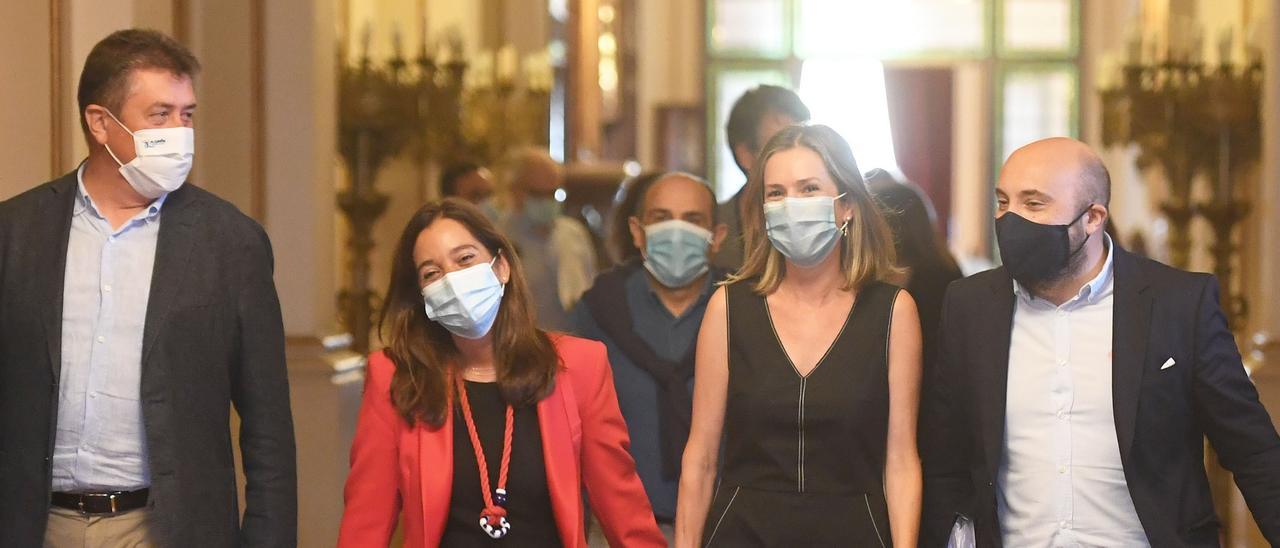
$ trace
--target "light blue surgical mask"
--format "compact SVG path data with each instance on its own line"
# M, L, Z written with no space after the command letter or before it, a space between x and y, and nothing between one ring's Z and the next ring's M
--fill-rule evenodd
M764 210L768 237L776 249L795 265L802 267L811 267L823 261L833 249L845 227L837 227L835 218L834 201L845 195L836 196L792 197L764 203Z
M484 263L445 274L442 278L426 286L421 292L428 318L440 324L455 335L468 339L477 339L486 335L492 328L499 310L505 287L498 279L492 268L496 258L489 263Z
M524 201L524 214L528 221L538 226L549 226L561 215L563 204L551 197L543 198L526 197Z
M479 208L488 219L496 223L502 219L502 215L493 198L492 197L484 200L478 204Z
M684 287L708 271L708 251L712 238L712 232L693 224L679 219L673 219L644 226L645 238L644 267L659 283L669 288Z

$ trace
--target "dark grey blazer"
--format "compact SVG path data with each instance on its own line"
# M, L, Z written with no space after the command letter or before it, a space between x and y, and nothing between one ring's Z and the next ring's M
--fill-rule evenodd
M1203 450L1205 436L1217 452L1221 463L1231 472L1264 536L1273 544L1280 543L1280 439L1245 370L1220 306L1217 279L1207 274L1184 272L1131 254L1114 245L1113 397L1116 434L1129 493L1151 546L1219 546L1219 525L1204 467ZM1001 547L995 483L1002 454L1011 332L1016 302L1010 277L1002 267L951 283L943 303L938 366L925 382L920 431L930 433L921 443L925 479L922 546L943 546L957 512L974 518L979 547ZM1167 358L1174 358L1179 366L1161 370Z
M297 537L295 448L286 371L281 313L272 277L273 259L269 241L261 227L228 203L189 183L171 194L164 205L143 338L141 393L152 480L153 532L162 546L295 546ZM43 541L51 489L51 463L59 390L64 267L77 180L75 171L0 204L0 546L40 546ZM240 444L247 480L244 516L238 508L230 425L231 406L241 416Z

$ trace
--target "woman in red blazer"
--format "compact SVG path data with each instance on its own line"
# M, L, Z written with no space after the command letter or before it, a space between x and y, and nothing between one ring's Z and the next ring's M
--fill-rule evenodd
M630 455L628 434L618 406L605 349L600 343L544 332L535 327L530 298L513 247L472 204L449 198L423 207L409 222L397 247L381 325L388 348L371 355L345 491L345 507L338 544L343 547L387 546L402 514L406 546L586 546L583 488L611 546L665 546Z

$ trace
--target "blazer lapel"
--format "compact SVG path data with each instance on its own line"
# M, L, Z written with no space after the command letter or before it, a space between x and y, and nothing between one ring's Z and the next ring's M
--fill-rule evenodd
M49 188L50 194L44 203L39 216L48 221L39 223L33 229L39 231L29 244L34 252L35 259L31 273L43 281L36 302L44 304L43 324L52 376L55 382L60 378L61 352L61 332L66 262L73 208L77 193L77 171L72 171L54 182Z
M1136 258L1117 246L1113 246L1114 257L1113 344L1112 359L1113 407L1115 426L1122 460L1126 463L1135 436L1136 420L1146 352L1152 304L1151 294L1146 291L1148 284Z
M180 290L184 286L192 250L198 243L194 235L194 229L201 220L203 210L191 202L192 195L188 187L184 186L168 196L161 212L161 221L156 248L152 279L144 326L142 362L145 370L149 361L149 357L166 323L166 319Z
M418 425L418 464L417 471L419 475L424 543L429 546L437 545L443 533L451 500L453 472L453 413L449 412L441 428L431 429L424 425Z
M551 395L539 402L537 407L548 489L558 529L564 546L570 548L582 545L581 531L584 523L578 465L578 450L570 426L570 413L577 413L576 401L571 392L570 381L562 371Z
M978 346L973 354L975 361L973 366L978 368L974 390L978 398L980 424L987 471L992 479L995 475L1002 453L1007 397L1007 388L1011 335L1016 302L1011 279L1002 267L994 277L990 288L991 297L985 313L981 314L977 334L969 343Z

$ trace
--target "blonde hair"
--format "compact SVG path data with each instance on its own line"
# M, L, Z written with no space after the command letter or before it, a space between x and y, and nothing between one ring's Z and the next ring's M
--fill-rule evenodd
M746 256L743 266L724 283L735 283L758 277L752 290L761 295L769 294L777 289L785 275L785 259L768 238L763 210L765 166L775 153L796 148L806 148L818 154L836 185L838 194L844 195L840 200L853 209L852 215L839 245L841 269L844 275L843 289L847 291L857 290L870 282L882 279L896 272L893 236L867 188L848 143L834 130L824 125L791 125L775 134L763 148L749 175L740 210L744 235Z

